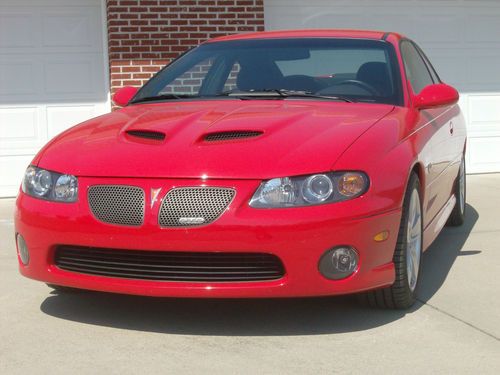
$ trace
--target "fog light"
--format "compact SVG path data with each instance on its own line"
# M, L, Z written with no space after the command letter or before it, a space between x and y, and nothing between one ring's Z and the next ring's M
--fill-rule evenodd
M25 241L23 237L23 236L18 233L16 238L17 246L18 253L22 263L26 266L29 262L29 253L26 242Z
M323 276L329 279L341 279L347 277L356 271L358 264L358 255L354 248L347 246L342 246L331 249L324 253L319 262L319 270Z

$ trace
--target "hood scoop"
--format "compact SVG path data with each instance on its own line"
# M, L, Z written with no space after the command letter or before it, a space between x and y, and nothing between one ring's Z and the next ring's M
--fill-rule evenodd
M242 139L258 137L264 133L261 131L242 131L236 130L238 131L224 131L209 133L204 136L204 141L209 142L213 142L228 141Z
M165 133L159 131L143 130L127 130L125 133L129 136L139 138L156 141L163 141L166 137Z

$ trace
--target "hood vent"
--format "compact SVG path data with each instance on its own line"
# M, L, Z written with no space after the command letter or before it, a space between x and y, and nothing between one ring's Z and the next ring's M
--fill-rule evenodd
M165 133L157 131L145 130L127 130L126 133L127 135L140 138L151 140L159 141L163 141L166 137Z
M209 142L226 141L238 139L251 138L259 136L264 133L261 131L225 131L221 132L217 132L206 134L204 138L205 141Z

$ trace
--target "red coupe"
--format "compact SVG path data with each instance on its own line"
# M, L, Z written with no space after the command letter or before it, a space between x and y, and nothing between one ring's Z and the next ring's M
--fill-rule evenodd
M268 32L222 37L204 43L167 65L139 90L126 86L115 93L113 100L124 108L77 125L54 138L36 156L26 171L17 200L15 227L20 273L61 290L73 288L153 296L197 297L279 297L318 296L362 293L373 306L405 309L415 302L423 254L446 223L459 226L465 219L465 123L457 103L458 91L442 82L426 56L414 42L398 34L372 31L309 30Z

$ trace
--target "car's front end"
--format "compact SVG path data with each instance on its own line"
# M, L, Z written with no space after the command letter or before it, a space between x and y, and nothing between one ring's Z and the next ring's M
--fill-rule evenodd
M261 209L250 207L249 202L261 183L255 180L151 179L78 177L78 202L65 203L43 200L21 193L18 199L15 219L18 244L29 255L20 257L20 270L23 275L52 284L112 292L160 296L206 297L273 297L345 294L388 285L393 282L394 272L392 261L395 237L384 239L384 233L397 233L400 212L396 211L365 217L355 215L367 201L362 197L354 200L308 207ZM339 278L335 279L335 270L331 251L347 248L356 254L341 253L355 264L337 263ZM183 220L215 220L203 224L182 222L184 212L190 212L190 206L199 206L199 213ZM325 255L330 262L331 269L320 270L320 262ZM174 200L165 199L176 192ZM21 235L25 245L19 244Z
M381 172L386 150L395 148L399 121L395 116L373 151L356 149L355 145L402 102L395 50L383 40L308 38L272 40L257 40L220 42L197 49L156 76L135 97L130 106L82 124L58 136L43 149L28 168L17 201L15 224L21 274L57 286L142 295L189 297L280 297L334 295L353 293L391 285L396 280L393 259L401 217L401 203L404 186L401 176ZM341 69L360 68L357 78L350 73L328 74L331 67L322 63L328 54L348 57L352 60ZM307 80L294 74L303 60L313 59L314 76ZM320 85L318 94L292 88L294 84ZM380 84L380 69L393 78ZM371 84L361 82L359 78L375 77ZM187 90L197 90L195 94L185 94ZM201 73L209 77L196 80Z

